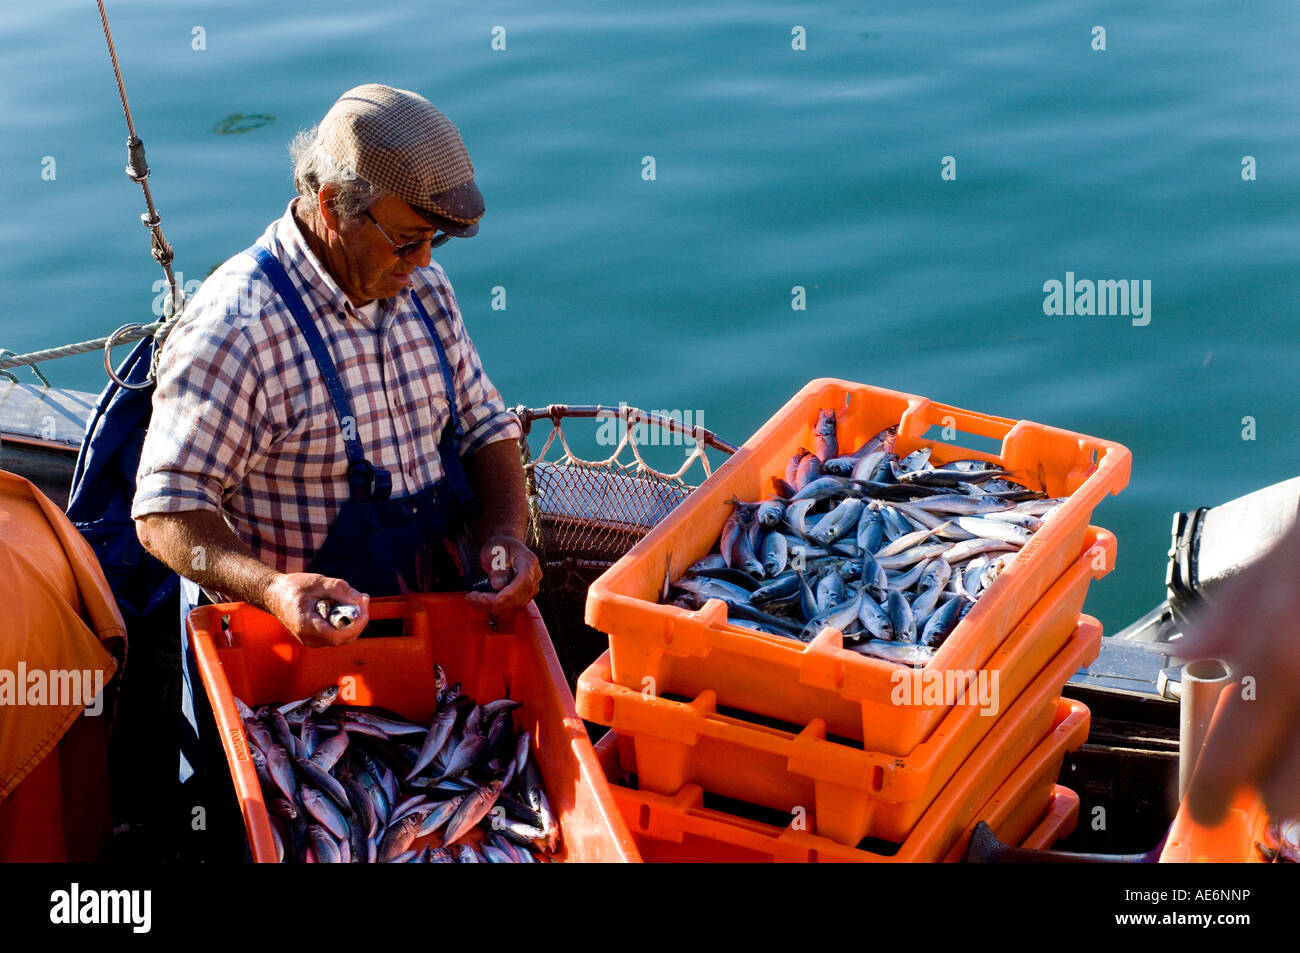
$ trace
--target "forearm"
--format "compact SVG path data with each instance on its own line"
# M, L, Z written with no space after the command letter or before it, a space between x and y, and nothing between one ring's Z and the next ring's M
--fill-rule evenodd
M471 526L478 540L485 541L495 536L508 536L525 542L529 525L529 516L524 472L517 441L510 439L490 443L464 459L464 465L471 485L480 503L481 511Z
M522 607L537 594L542 577L541 566L527 544L529 517L525 478L517 440L508 439L490 443L465 459L467 474L481 505L481 513L472 526L480 546L480 563L494 592L470 592L467 597L470 603L485 610L491 615L513 611Z
M205 510L149 515L136 520L138 537L145 549L174 571L208 589L219 592L227 597L267 609L266 591L279 573L256 558L249 547L236 536L219 513Z

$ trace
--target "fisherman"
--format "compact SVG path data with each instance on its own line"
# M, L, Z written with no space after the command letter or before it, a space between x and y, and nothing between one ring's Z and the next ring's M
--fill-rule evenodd
M251 603L273 613L303 644L343 644L365 628L370 597L417 591L465 589L482 570L487 584L467 598L496 616L526 604L537 592L541 567L524 541L528 514L519 449L520 425L486 375L463 323L447 274L431 257L433 247L475 235L485 206L458 129L426 99L412 92L370 83L345 92L315 128L299 135L290 146L298 195L249 250L226 261L205 282L168 338L159 363L152 421L143 447L132 513L142 545L184 578L215 596ZM359 606L357 622L337 630L316 610L319 600Z

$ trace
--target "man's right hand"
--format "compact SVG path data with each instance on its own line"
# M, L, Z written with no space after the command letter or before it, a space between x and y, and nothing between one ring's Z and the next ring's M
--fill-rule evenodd
M355 640L367 625L369 598L342 580L313 573L279 573L256 558L247 544L236 536L220 513L210 509L152 514L137 518L137 534L144 548L177 573L234 601L248 602L273 613L302 644L314 646L341 645ZM316 602L321 599L357 605L362 613L352 624L337 630L316 612Z
M294 637L307 646L344 645L356 639L368 623L369 596L354 589L343 580L312 573L282 573L274 576L265 589L263 602L268 611L275 615ZM316 603L322 599L359 606L361 614L352 624L341 629L336 629L316 611Z

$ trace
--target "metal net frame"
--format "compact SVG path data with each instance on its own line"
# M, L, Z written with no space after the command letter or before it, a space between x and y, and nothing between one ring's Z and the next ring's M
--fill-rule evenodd
M704 428L685 424L682 420L629 407L551 405L540 409L515 408L523 429L520 444L530 511L529 543L541 563L543 577L537 601L570 684L608 647L608 636L584 624L587 588L685 499L713 472L707 449L730 455L738 449ZM573 451L563 426L576 420L595 420L606 427L614 423L620 435L612 452L602 459L588 460ZM695 444L676 471L659 470L646 461L641 444L658 447L663 433L690 439ZM534 422L549 420L552 427L535 459L528 442Z

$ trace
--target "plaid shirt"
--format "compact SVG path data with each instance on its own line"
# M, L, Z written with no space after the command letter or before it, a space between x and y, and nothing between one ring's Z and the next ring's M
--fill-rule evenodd
M142 452L132 516L208 509L219 511L260 560L282 572L304 571L318 552L339 509L349 497L348 463L340 425L322 378L293 317L255 262L241 253L225 263L206 280L166 340L160 360L151 422ZM356 435L371 463L392 473L393 498L420 491L443 477L436 444L451 415L436 349L408 295L419 294L442 339L456 384L456 401L466 437L461 447L462 458L495 441L519 438L521 427L481 368L479 356L466 331L447 276L438 264L414 271L411 285L396 297L382 301L374 321L355 308L309 248L292 215L292 205L259 239L284 265L328 347L355 414Z

